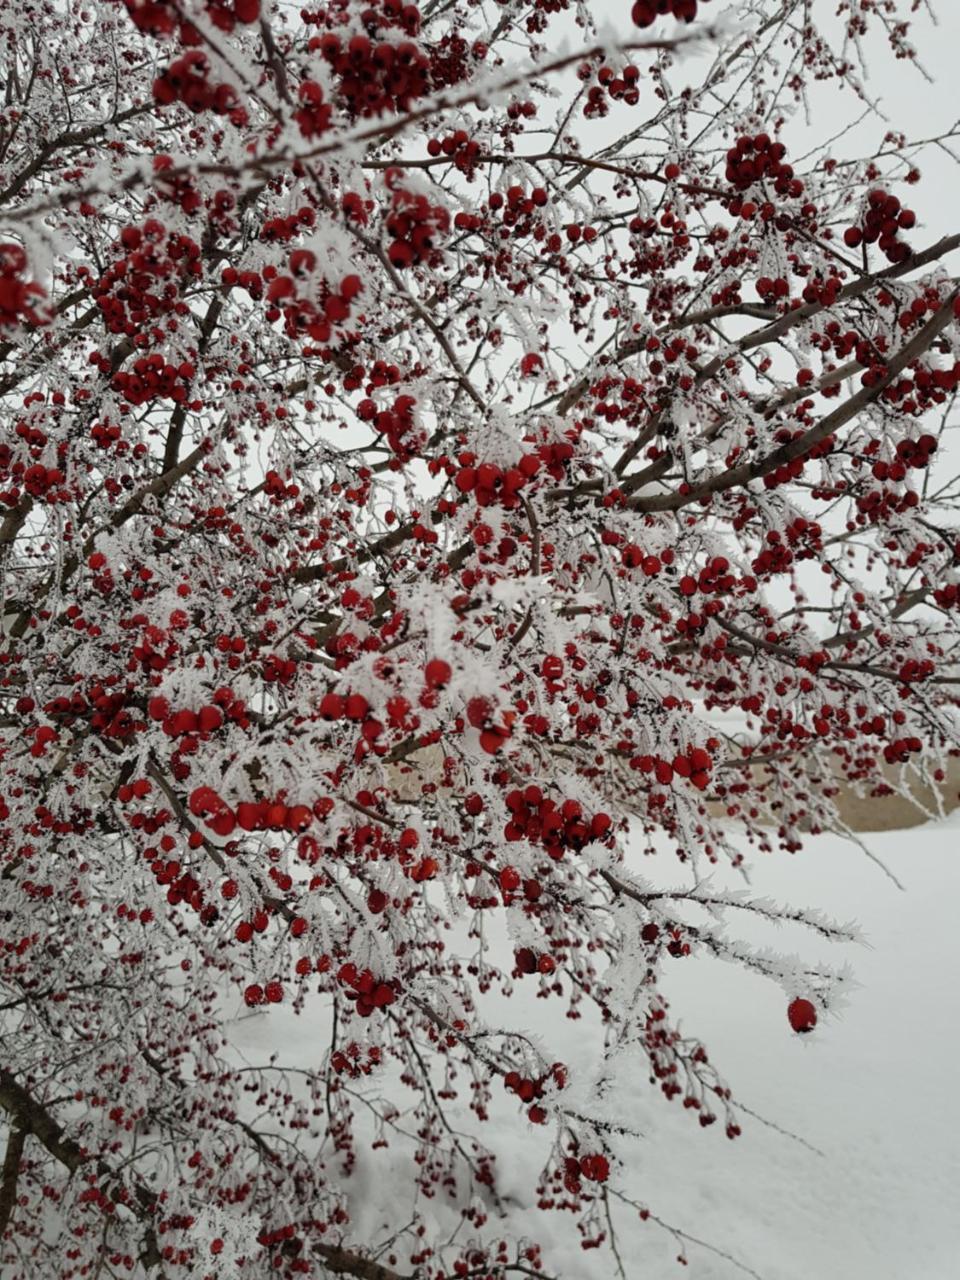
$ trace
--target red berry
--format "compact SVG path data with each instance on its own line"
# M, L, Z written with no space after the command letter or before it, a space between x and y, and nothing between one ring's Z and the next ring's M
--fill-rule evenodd
M191 794L189 801L190 812L195 816L201 816L223 810L225 806L223 800L211 787L202 786L195 789Z
M301 832L307 829L313 819L313 814L307 806L297 805L288 810L285 821L288 829L295 832Z
M810 1000L803 998L796 998L788 1006L788 1019L793 1030L797 1033L806 1033L812 1031L817 1024L817 1012L815 1006Z
M331 720L335 720L341 718L344 714L345 701L342 696L334 693L327 693L321 700L319 710L324 719Z
M448 684L452 675L452 669L449 663L441 659L433 659L425 665L424 673L427 685L431 688L441 688Z
M466 717L469 723L475 728L482 729L488 722L492 713L492 707L488 699L480 696L468 699L466 710Z
M222 725L223 721L223 716L219 708L212 706L204 706L198 714L197 718L199 731L206 734L214 731Z
M362 720L366 715L369 708L369 704L366 698L358 694L351 694L344 700L344 713L348 719L356 721Z
M480 735L480 744L483 750L489 754L495 754L499 751L508 736L507 731L496 728L490 728L482 731Z
M232 834L236 826L236 817L229 808L225 808L208 820L208 826L218 835L225 838Z
M236 808L236 817L238 825L246 831L252 831L261 826L263 819L262 805L248 802L241 802Z
M583 1177L589 1180L600 1182L606 1181L609 1176L609 1162L603 1154L595 1154L582 1157L579 1163L579 1168Z

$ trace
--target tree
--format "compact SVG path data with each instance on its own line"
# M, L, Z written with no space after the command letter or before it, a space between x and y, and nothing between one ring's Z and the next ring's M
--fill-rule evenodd
M604 1105L605 1085L626 1066L708 1125L740 1133L735 1097L699 1042L679 1033L659 988L663 967L709 953L737 960L784 986L784 1026L807 1032L834 999L834 975L742 946L726 918L748 910L841 938L846 932L818 914L703 888L702 869L836 826L835 789L938 782L959 741L956 705L960 546L953 479L933 477L960 374L959 291L945 264L960 235L932 242L917 229L918 151L895 131L864 161L788 151L791 118L827 84L868 101L856 54L913 61L906 2L862 0L819 28L802 0L639 0L610 26L606 5L335 0L298 10L275 0L23 0L4 9L0 138L0 540L4 605L0 676L0 821L2 981L0 1268L4 1276L538 1276L552 1211L578 1214L585 1247L608 1241L631 1127ZM533 1209L502 1245L497 1161L481 1122L504 1102L554 1142ZM412 1155L409 1181L393 1182L392 1241L365 1239L347 1213L352 1169L372 1143ZM564 1014L598 1027L595 1078L575 1080L551 1043ZM690 887L661 891L627 852L629 830L641 847L675 847ZM244 1001L267 1049L254 1064L234 1051ZM451 1202L464 1228L448 1240L412 1194ZM506 998L516 989L547 1000L536 1037ZM745 745L717 728L716 709L747 716L755 734ZM301 1062L290 1012L321 1046Z

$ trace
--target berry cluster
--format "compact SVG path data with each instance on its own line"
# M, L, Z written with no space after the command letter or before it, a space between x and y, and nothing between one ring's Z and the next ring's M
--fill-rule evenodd
M866 208L861 223L850 226L844 232L844 243L851 248L859 247L862 243L869 244L877 243L880 249L891 263L898 264L910 258L912 250L906 243L899 239L900 230L911 230L916 225L916 216L913 210L903 207L897 197L881 189L874 189L868 193Z
M145 724L139 717L134 708L128 707L127 702L131 690L110 692L99 683L94 683L88 691L88 699L91 712L90 719L91 729L102 736L118 739L126 739L144 728Z
M413 193L397 185L402 175L399 169L392 168L387 171L386 184L392 195L391 208L386 219L386 229L392 240L387 250L388 257L393 266L400 269L423 263L434 266L440 261L436 243L450 228L449 212L442 206L431 204L425 195Z
M227 33L232 32L236 23L251 24L259 20L262 0L208 0L206 7L208 16L214 25Z
M143 800L152 793L152 784L145 778L133 778L130 782L121 784L117 791L117 799L122 805L127 805L136 800ZM134 814L131 819L131 825L136 829L146 827L151 833L157 829L158 823L154 822L148 824L144 814Z
M38 463L27 467L20 461L12 462L9 448L0 445L0 483L11 483L12 488L0 491L0 502L14 507L19 501L23 491L38 499L48 503L69 500L69 491L63 488L65 477L61 468L46 467Z
M161 107L181 102L194 113L209 111L218 115L226 115L235 110L238 104L235 90L228 84L212 84L208 78L210 70L209 60L201 50L191 49L169 65L153 83L153 96Z
M296 660L283 657L277 654L267 654L263 660L262 669L263 680L267 683L289 684L295 678L298 667Z
M911 754L921 751L923 745L920 739L915 736L901 739L896 739L884 746L883 751L884 760L887 764L905 763Z
M245 831L285 831L296 834L304 832L314 821L314 812L304 804L288 806L284 801L241 802L233 810L212 787L201 786L194 789L189 798L189 810L195 816L205 819L207 825L219 836L229 836L238 826Z
M299 235L303 228L312 228L316 222L316 212L308 206L304 206L295 213L287 217L278 216L266 220L261 228L260 237L265 243L287 243Z
M355 724L359 723L362 737L367 746L375 748L377 741L383 733L384 726L382 722L370 713L370 705L363 695L355 693L343 695L336 693L328 693L321 698L319 708L322 718L327 721L348 721Z
M188 307L181 297L181 285L202 276L201 248L191 237L167 230L159 220L151 218L140 227L128 226L123 229L119 243L125 254L109 265L92 287L93 296L109 332L129 336L140 335L163 317L189 315Z
M927 680L935 673L935 665L930 659L919 660L915 659L907 659L900 667L898 671L898 678L905 684Z
M374 0L362 13L362 21L368 33L375 33L382 28L399 30L411 38L419 33L421 20L419 8L408 0ZM338 5L326 5L315 11L301 9L300 18L306 26L331 25L338 9L342 10L348 7L342 2Z
M185 214L192 215L205 205L204 196L189 175L176 172L174 158L167 154L160 154L153 157L152 165L155 176L155 189L162 199L178 206ZM212 209L211 223L220 221L222 208L215 196L210 202ZM224 225L224 231L232 228Z
M272 981L263 986L257 982L247 986L244 992L245 1003L250 1007L254 1007L267 1003L282 1003L284 993L282 984L278 981Z
M134 689L129 685L123 690L109 691L101 682L93 682L84 694L78 689L69 696L61 695L44 704L43 709L46 715L69 728L79 718L88 718L92 730L101 736L124 739L145 728L145 722L140 718L136 705L129 706ZM17 701L17 709L20 714L27 714L35 707L33 698L22 698ZM40 741L51 740L46 732L41 732Z
M476 696L469 699L466 705L466 718L469 724L479 730L479 740L481 748L488 754L495 755L510 737L515 713L511 712L503 713L499 721L494 718L494 707L489 698Z
M830 273L825 277L819 273L809 280L801 292L802 301L809 304L819 304L824 307L832 307L836 302L844 285L841 279L832 268ZM798 381L801 386L813 380L813 371L808 369L800 369L798 373Z
M567 1077L566 1067L561 1063L554 1063L549 1072L537 1077L524 1076L514 1069L504 1074L504 1086L507 1091L515 1094L524 1103L532 1103L527 1112L528 1119L533 1123L542 1124L546 1122L547 1116L545 1109L536 1103L545 1096L545 1087L549 1082L559 1089L565 1088Z
M460 493L473 493L478 506L485 507L497 504L511 510L520 504L519 492L540 470L540 461L535 454L523 454L516 466L505 470L491 463L477 463L476 456L470 452L459 455L460 468L454 472L454 483Z
M164 733L170 737L197 736L204 739L219 729L228 719L245 728L249 723L246 704L243 700L235 697L231 690L223 688L214 693L212 702L203 706L197 711L186 709L172 710L166 697L159 695L151 697L147 703L147 711L151 720L160 722Z
M521 1076L516 1070L505 1073L504 1080L504 1085L507 1091L515 1093L523 1102L529 1102L544 1097L544 1083L547 1077L534 1078Z
M271 469L267 471L263 481L264 492L269 495L271 505L278 506L289 500L294 500L299 497L301 491L299 486L289 482L289 471L286 479L275 470Z
M457 32L446 32L438 41L429 47L431 89L436 92L464 81L475 68L477 63L485 60L488 50L486 44L480 40L469 43ZM512 102L506 109L507 119L516 119L518 114L526 106L532 115L536 113L535 104L529 103L519 106Z
M548 954L534 952L531 948L524 947L516 950L515 955L515 972L516 976L538 973L545 976L554 973L556 968L556 963L553 957Z
M331 692L324 695L321 700L319 708L321 716L326 720L331 721L345 719L357 722L364 720L368 714L369 706L368 700L362 695L358 694L343 695Z
M773 490L799 477L809 461L828 455L834 448L834 437L828 435L815 444L808 450L771 471L763 479L764 489ZM803 429L780 428L773 436L778 444L785 444L802 437L804 433Z
M165 859L155 856L157 850L148 847L144 852L145 857L150 860L150 866L158 885L167 887L166 900L172 907L185 903L200 915L201 921L208 924L214 923L219 916L215 906L205 905L203 892L196 878L188 871L183 870L180 862L175 859Z
M290 806L280 801L268 802L241 802L236 809L236 824L245 831L282 830L297 834L302 833L312 824L314 814L309 807L303 804Z
M950 583L934 591L934 601L942 608L953 608L960 607L960 587L955 583Z
M570 1194L577 1195L582 1191L580 1178L601 1183L608 1181L610 1169L607 1157L598 1153L577 1158L568 1156L564 1162L564 1186Z
M408 111L413 101L428 92L430 81L430 61L421 48L410 39L395 43L387 41L375 41L364 34L355 34L345 41L336 33L328 32L322 36L311 38L307 45L311 52L319 52L338 79L337 90L352 118L378 116L389 112L402 113Z
M756 281L755 288L762 301L767 304L774 304L788 298L790 294L790 286L788 280L783 277L772 277L762 276Z
M469 179L475 176L478 162L483 153L483 149L480 143L470 140L468 133L461 129L441 138L430 138L427 145L428 155L434 158L444 156Z
M97 447L106 450L116 445L123 447L121 427L117 424L106 421L94 423L89 434Z
M590 119L606 116L609 110L608 99L614 101L622 101L629 106L637 105L640 98L638 83L640 74L638 68L632 64L627 66L618 74L610 67L604 64L598 70L596 74L598 83L590 87L583 110L584 115ZM584 63L578 70L578 75L581 80L587 81L594 75L589 63Z
M338 1049L331 1055L330 1066L339 1075L347 1074L351 1079L358 1079L362 1075L369 1075L373 1069L382 1064L382 1053L379 1046L367 1046L365 1053L356 1042L351 1041L342 1049Z
M354 1001L357 1013L362 1017L369 1017L375 1009L385 1008L396 1001L397 997L396 983L377 979L368 968L358 972L356 965L351 962L342 966L337 975L339 983L346 988L345 994L347 999Z
M571 799L563 801L559 807L534 784L522 790L513 790L506 795L505 802L511 816L504 829L504 836L509 841L527 840L532 843L541 845L552 859L559 860L567 849L578 851L591 841L606 839L613 823L608 814L601 812L587 819L579 802Z
M46 755L49 747L59 739L58 731L50 726L43 725L27 730L25 736L32 737L33 741L29 749L30 755L36 759Z
M262 934L267 930L271 917L267 910L259 908L253 912L251 920L241 920L237 925L234 931L234 936L237 941L243 943L251 942L255 934ZM238 886L235 880L226 880L221 887L221 892L224 898L228 900L235 898L238 892Z
M500 213L503 228L510 228L514 239L531 234L539 240L544 240L550 252L557 252L563 244L560 236L549 237L544 220L534 216L536 211L545 207L549 201L548 191L542 187L533 187L528 194L522 185L511 185L505 192L495 191L488 197L487 206L491 213ZM461 210L455 216L454 223L455 229L468 231L493 230L492 220L484 215Z
M568 465L573 459L575 450L573 445L565 442L549 443L540 446L537 451L539 458L552 479L558 483L562 483L566 479Z
M183 44L196 45L202 38L192 23L181 18L176 5L169 0L124 0L127 11L135 26L143 33L157 37L168 37L178 30ZM231 33L236 23L251 24L259 20L262 0L208 0L206 7L207 14L213 24L221 30Z
M814 558L821 552L822 529L818 522L809 521L804 517L798 517L783 530L769 530L766 536L764 546L752 563L752 568L757 575L766 578L789 571L794 562Z
M636 0L631 11L631 18L635 26L643 28L651 26L658 16L672 15L678 21L692 22L697 16L698 0ZM701 0L703 4L709 0Z
M33 301L46 297L46 291L36 282L23 280L22 276L27 264L26 254L19 244L3 243L0 247L0 329L22 323L34 326L46 324L49 319L45 309L37 309Z
M426 435L416 422L414 411L417 402L414 397L404 394L395 398L391 408L378 409L373 399L364 399L357 405L357 413L362 421L371 422L375 429L385 437L396 458L396 466L414 457L426 440Z
M235 267L229 266L223 269L221 277L222 284L227 288L238 286L244 289L252 299L257 300L263 298L263 278L259 272L251 270L238 271Z
M267 318L272 322L283 317L285 333L292 338L307 336L317 343L328 343L336 328L346 324L350 317L351 305L364 289L359 275L351 273L343 277L336 288L324 279L317 280L308 297L298 293L298 282L312 278L317 268L316 255L309 249L297 248L288 257L288 273L280 274L268 266L264 271L264 278L269 281L266 296L269 303Z
M729 560L721 555L710 559L701 569L696 577L689 574L683 576L678 583L680 592L685 597L691 597L698 592L706 594L725 595L735 588L737 580L730 570ZM661 557L667 563L665 554Z
M130 625L143 626L140 638L132 647L128 670L133 671L139 669L145 672L159 672L167 669L180 650L180 646L168 630L150 623L144 614L136 614L130 621ZM140 586L151 581L154 573L145 565L124 570L124 577L135 575L139 581ZM95 552L88 558L88 566L95 571L103 570L106 563L106 556L101 552ZM174 610L170 616L171 627L177 629L187 624L188 618L182 610ZM214 698L220 705L234 696L228 689L217 690Z
M878 302L882 305L892 307L899 311L896 323L905 330L925 324L926 317L937 311L944 301L939 290L935 287L926 289L923 295L916 296L909 305L900 310L900 299L885 290L878 295ZM955 307L955 315L960 316L960 309Z
M529 902L537 902L542 895L542 887L539 881L534 879L524 879L518 869L512 866L504 866L498 874L498 882L503 898L504 904L509 905L513 900L514 896L522 890L524 898Z
M640 568L646 577L657 577L665 566L673 564L674 556L672 548L666 548L658 555L646 552L641 546L635 543L628 543L621 548L620 556L622 565L628 569ZM612 531L604 531L602 538L605 545L615 545L621 536Z
M294 116L303 137L309 140L322 135L330 126L333 106L325 101L323 88L314 80L305 80L299 85L298 96L301 104Z
M877 480L900 481L904 479L909 468L921 470L926 468L938 447L938 441L933 435L925 434L915 439L906 439L899 441L896 447L896 460L892 462L878 461L873 464L872 473Z
M43 704L44 713L50 718L60 720L67 728L74 723L77 717L85 715L88 709L87 699L80 690L74 690L70 696L61 695ZM15 709L19 715L27 715L35 709L36 703L33 697L24 694L15 702Z
M857 498L856 505L858 513L856 524L861 527L874 523L879 523L916 508L920 500L916 491L909 489L904 492L899 492L882 488L869 491Z
M178 24L178 17L168 0L123 0L129 15L136 27L145 34L160 37L172 35Z
M777 195L798 197L803 192L803 183L795 177L793 167L783 161L786 151L784 144L772 141L768 134L762 133L755 136L741 136L726 155L726 179L741 192L764 180L772 184ZM747 205L739 204L731 211L748 215Z
M884 399L897 405L903 415L919 415L934 406L943 404L960 385L960 361L955 361L951 368L929 369L917 364L911 371L912 376L902 378L887 386L883 393Z
M169 399L179 404L187 401L191 382L196 372L191 362L183 362L178 365L169 364L161 354L153 353L134 360L132 371L120 370L112 377L111 385L129 404L138 406L157 399Z
M708 786L713 762L710 753L702 748L694 748L685 753L679 753L671 760L650 755L635 757L630 760L630 768L652 775L661 786L671 785L675 777L687 779L699 790L704 790Z

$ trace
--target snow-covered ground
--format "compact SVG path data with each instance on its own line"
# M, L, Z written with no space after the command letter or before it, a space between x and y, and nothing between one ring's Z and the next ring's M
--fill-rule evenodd
M787 1025L785 996L778 986L717 960L678 960L664 982L673 1015L688 1033L702 1039L735 1096L756 1115L743 1116L743 1136L731 1143L719 1124L703 1132L692 1115L650 1089L644 1060L619 1074L612 1090L620 1118L643 1135L623 1149L629 1193L661 1220L685 1233L686 1268L676 1265L681 1245L662 1225L621 1204L612 1206L618 1249L626 1280L686 1275L697 1280L728 1280L748 1274L768 1280L954 1280L960 1275L960 1094L956 1085L960 1047L960 819L909 831L869 834L865 843L905 885L902 891L855 844L832 837L811 838L800 855L771 855L751 867L751 895L818 909L838 920L859 922L869 946L834 944L792 925L777 929L737 911L730 932L746 941L796 954L813 964L851 962L856 979L841 1010L825 1016L813 1034L799 1038ZM518 1116L513 1100L503 1096L480 1135L497 1155L502 1188L510 1209L504 1233L538 1239L544 1246L544 1270L565 1280L617 1280L616 1264L606 1250L583 1252L569 1216L534 1210L536 1178L549 1148L550 1137ZM402 1225L409 1200L409 1162L401 1147L361 1157L352 1182L353 1241L385 1240ZM280 1045L282 1061L316 1067L326 1042L326 1019L309 1017L285 1029L287 1013L244 1020L237 1029L249 1059ZM572 1069L587 1068L600 1049L588 1023L566 1023L559 1003L534 1001L522 984L510 1006L510 1022L561 1046ZM665 853L656 878L647 857L642 875L679 886L680 866ZM432 1202L418 1207L455 1227L457 1216ZM462 1128L472 1132L476 1122L464 1115Z
M839 919L857 919L870 947L831 947L815 936L783 937L783 947L820 960L827 953L848 952L858 982L843 1010L803 1039L790 1032L779 988L709 959L676 966L667 989L746 1106L817 1147L817 1153L746 1117L743 1136L731 1144L716 1129L703 1133L674 1107L661 1107L640 1158L648 1173L645 1197L661 1216L738 1257L766 1280L952 1280L960 1274L960 1096L956 1083L960 1050L960 820L905 832L870 833L864 840L906 886L902 892L854 845L829 836L813 839L796 857L773 856L754 867L753 888L782 901L819 907ZM663 1259L672 1252L649 1226L631 1230L626 1256L637 1260L636 1274L663 1276ZM723 1280L743 1272L690 1246L690 1275ZM760 942L770 932L754 924L753 935ZM744 937L753 921L736 921Z

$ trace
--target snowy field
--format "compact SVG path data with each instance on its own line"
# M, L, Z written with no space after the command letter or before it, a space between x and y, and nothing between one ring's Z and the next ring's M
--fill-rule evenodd
M702 1039L737 1099L755 1115L742 1115L743 1136L731 1143L719 1123L704 1132L690 1113L652 1092L643 1060L617 1076L603 1106L644 1136L622 1149L629 1162L626 1190L652 1214L644 1223L634 1209L613 1202L613 1222L622 1271L606 1249L583 1252L571 1216L534 1210L535 1186L551 1140L501 1094L481 1135L495 1152L510 1223L503 1229L541 1241L547 1273L593 1280L660 1280L675 1274L703 1280L728 1280L748 1274L767 1280L956 1280L960 1275L960 1096L956 1083L960 1043L960 821L960 814L945 824L865 836L869 848L903 883L902 891L855 844L832 837L812 838L799 856L772 855L752 865L750 895L819 909L839 921L857 921L868 945L838 945L792 925L775 928L742 912L731 913L730 934L754 945L796 954L812 965L850 963L856 976L844 1003L805 1038L790 1032L785 997L779 986L713 959L676 960L663 988L686 1033ZM352 1183L353 1241L384 1241L404 1225L410 1206L409 1158L401 1138L390 1150L361 1156ZM327 1020L316 1007L300 1020L282 1011L241 1020L235 1040L249 1062L280 1045L283 1063L316 1067L326 1045ZM560 1004L536 1002L527 983L502 1011L513 1027L565 1036L566 1059L574 1071L589 1068L599 1044L587 1022L565 1023ZM680 885L680 866L665 853L655 878L664 885ZM459 1214L432 1201L417 1206L455 1231ZM653 880L651 858L636 869ZM576 1100L597 1114L597 1099ZM475 1131L475 1119L464 1115L463 1130ZM686 1234L678 1240L664 1224Z
M746 1117L743 1137L730 1144L717 1129L702 1133L676 1107L662 1107L642 1158L650 1173L646 1197L663 1218L734 1254L766 1280L952 1280L960 1275L960 1095L955 1082L960 1041L960 932L956 921L960 890L960 821L904 832L872 833L864 840L906 886L901 892L854 845L832 837L814 838L796 858L774 855L755 868L753 888L785 902L815 905L841 920L857 919L870 947L831 948L815 936L781 937L783 947L816 960L847 950L858 983L841 1014L825 1019L807 1038L796 1037L787 1026L782 995L775 986L711 960L677 966L667 988L744 1104L819 1149L816 1153ZM663 1276L670 1251L653 1230L631 1231L627 1255L639 1261L633 1274ZM743 1272L690 1246L690 1275L723 1280ZM757 942L770 934L754 927ZM750 921L738 920L744 938Z

